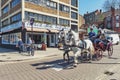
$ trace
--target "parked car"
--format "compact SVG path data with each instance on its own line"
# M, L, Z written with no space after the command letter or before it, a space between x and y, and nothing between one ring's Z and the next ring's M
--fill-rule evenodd
M105 34L106 37L110 37L112 41L112 43L118 45L120 41L120 38L118 34Z

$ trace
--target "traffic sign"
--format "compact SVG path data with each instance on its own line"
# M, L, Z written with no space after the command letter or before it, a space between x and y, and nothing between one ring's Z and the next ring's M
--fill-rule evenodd
M34 23L34 18L31 18L30 21L30 25L33 25Z

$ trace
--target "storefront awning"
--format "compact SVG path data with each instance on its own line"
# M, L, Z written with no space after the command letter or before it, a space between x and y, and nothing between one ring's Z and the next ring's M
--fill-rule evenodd
M50 32L46 29L38 28L33 28L33 31L36 32ZM26 28L27 31L31 31L31 28Z

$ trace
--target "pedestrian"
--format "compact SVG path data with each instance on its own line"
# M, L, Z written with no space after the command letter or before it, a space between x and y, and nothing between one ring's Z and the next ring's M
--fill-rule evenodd
M20 37L16 46L17 47L19 48L19 52L20 54L23 50L23 42L21 38Z
M27 50L29 55L31 55L32 47L32 41L30 37L29 38L27 42Z

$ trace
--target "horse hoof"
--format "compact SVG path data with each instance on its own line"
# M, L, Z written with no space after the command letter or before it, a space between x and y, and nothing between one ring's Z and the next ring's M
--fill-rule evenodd
M77 67L77 64L74 64L73 67Z

